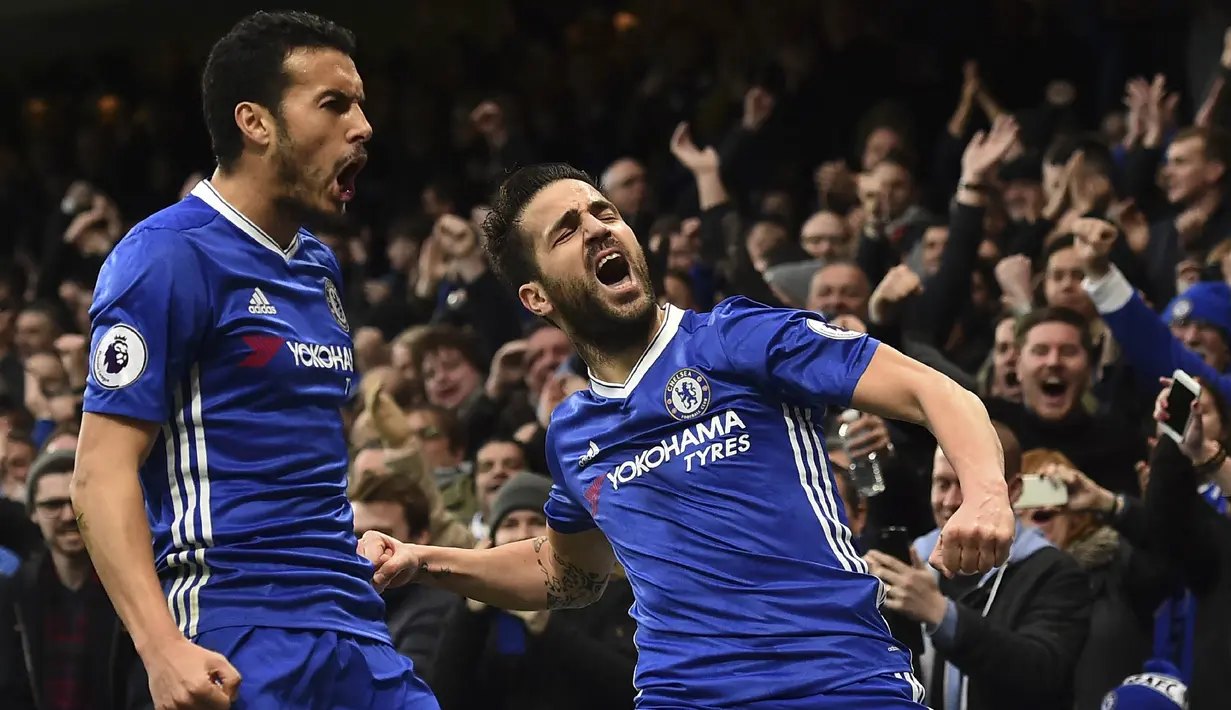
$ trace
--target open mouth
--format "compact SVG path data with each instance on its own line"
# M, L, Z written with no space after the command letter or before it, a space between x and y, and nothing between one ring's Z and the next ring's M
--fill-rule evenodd
M612 249L601 251L595 261L594 270L596 278L605 286L612 288L620 287L631 280L630 264L624 254Z
M1010 370L1004 374L1005 376L1004 380L1007 387L1015 389L1020 386L1020 381L1015 371Z
M338 173L336 178L336 182L340 196L343 202L347 202L354 198L355 190L355 182L358 175L361 171L366 163L366 156L361 155L347 163Z
M1068 386L1063 380L1057 377L1049 377L1042 382L1040 387L1043 394L1050 398L1057 398L1062 396L1067 392Z

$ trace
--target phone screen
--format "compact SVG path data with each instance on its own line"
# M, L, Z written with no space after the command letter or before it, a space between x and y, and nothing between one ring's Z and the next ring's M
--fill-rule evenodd
M893 526L883 528L879 531L877 550L910 565L910 546L912 541L909 532L906 528Z
M1168 418L1165 424L1181 436L1184 434L1196 395L1184 385L1177 381L1172 386L1167 402L1167 410Z

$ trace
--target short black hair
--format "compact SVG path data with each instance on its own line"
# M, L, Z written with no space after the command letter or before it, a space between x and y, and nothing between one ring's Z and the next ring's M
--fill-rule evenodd
M1106 176L1114 176L1117 170L1112 151L1100 137L1094 134L1060 134L1048 147L1043 156L1043 163L1050 165L1065 165L1077 151L1082 152L1085 168Z
M498 277L513 289L538 278L540 272L532 255L532 245L520 225L527 204L544 188L561 180L578 180L599 189L597 182L586 172L564 163L547 163L518 168L507 176L497 189L491 201L491 210L482 226L484 248Z
M351 57L356 51L355 38L350 31L330 21L312 14L297 11L271 12L260 11L245 17L213 45L202 75L202 98L204 117L215 157L220 168L225 171L233 167L243 151L243 136L234 119L235 106L243 102L252 102L265 107L278 116L283 93L291 81L284 69L284 61L296 49L335 49Z

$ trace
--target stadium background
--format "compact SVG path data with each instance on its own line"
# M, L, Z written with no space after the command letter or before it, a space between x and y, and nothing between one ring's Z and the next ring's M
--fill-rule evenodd
M1066 138L1109 147L1112 197L1079 212L1116 220L1128 242L1139 226L1124 216L1129 197L1161 239L1191 205L1141 181L1133 156L1158 158L1231 68L1224 45L1231 9L1213 0L983 0L659 1L460 0L447 3L298 3L354 30L374 134L349 233L325 235L346 267L345 295L363 382L351 412L352 488L358 506L393 503L406 536L468 546L511 512L541 509L534 483L500 492L517 470L543 473L542 426L563 393L582 385L566 344L546 331L522 337L531 324L490 282L475 248L474 219L498 177L517 163L568 160L621 190L631 220L652 256L661 291L677 304L705 306L719 295L741 293L859 319L885 340L927 345L989 399L1014 361L997 331L1001 308L1046 319L1049 306L1073 306L1094 333L1117 335L1120 321L1099 318L1076 286L1048 288L1065 235L1025 250L1027 302L1012 302L1020 286L1023 224L1060 232L1099 171L1060 186L1071 204L1052 218L1005 209L1009 183L1042 183L1042 163L1069 160L1048 150ZM11 553L0 598L0 696L43 708L140 707L140 680L119 682L136 697L104 706L89 700L87 667L118 659L65 631L83 617L110 619L106 601L16 630L16 603L32 595L52 599L64 580L36 573L60 557L88 567L88 559L58 547L55 525L25 510L28 478L58 472L55 450L72 450L85 357L83 314L101 258L128 226L178 198L193 175L213 170L200 110L199 71L209 45L254 5L46 0L0 4L0 405L5 431L0 545ZM408 593L390 598L390 628L451 708L570 708L602 702L630 708L634 657L626 587L616 586L596 609L510 617L445 596ZM1138 351L1122 343L1064 376L1097 426L1066 419L1040 435L1031 403L992 410L1017 418L1024 447L1061 452L1101 490L1142 496L1132 464L1145 453L1149 406L1158 386L1133 374ZM1090 708L1151 655L1154 609L1122 617L1141 634L1109 643L1122 654L1088 650L1109 632L1087 617L1126 576L1085 560L1080 544L1123 522L1102 520L1057 540L1096 582L1081 634L1055 637L1058 680L1036 706ZM891 460L887 492L869 500L848 496L870 548L888 526L924 535L934 522L928 502L932 443L925 432L868 419L868 445ZM1017 117L1021 147L977 214L953 205L964 147L999 109ZM1157 147L1123 135L1128 81L1160 74L1178 102ZM994 215L972 243L988 242L977 263L939 242L930 264L911 249L869 260L860 248L902 227L909 243L942 226L952 240L963 217ZM1199 710L1226 687L1230 622L1224 612L1208 618L1189 677ZM1209 204L1184 255L1215 285L1231 228L1221 202L1225 181L1202 188ZM868 198L861 173L874 174L867 143L879 128L893 133L892 159L913 185L904 199L920 211L902 220L887 186ZM995 675L959 651L950 658L972 681L971 707L1008 707L1004 687L1032 688L1026 662ZM1211 291L1212 316L1194 323L1167 310L1173 329L1207 328L1223 351L1194 335L1185 341L1223 373L1231 307L1225 289ZM690 121L697 145L717 147L725 202L706 201L702 173L671 139L680 121ZM1131 273L1158 312L1196 279L1180 274L1170 288ZM814 279L822 263L852 257L869 282ZM795 300L768 282L770 269L796 263L805 275ZM1213 591L1193 585L1185 603L1227 608L1226 585ZM918 272L923 290L884 282L899 259ZM936 281L946 260L968 264L973 280ZM1203 126L1226 126L1229 87ZM924 641L912 619L894 625L911 646ZM1146 525L1144 548L1165 547L1172 538ZM807 239L819 223L826 224L833 254ZM1152 252L1134 247L1133 259L1147 272ZM886 308L886 317L869 317L869 299ZM951 327L941 336L921 334L940 321ZM1004 619L1005 633L1031 633ZM834 425L830 447L844 459ZM31 633L44 656L29 656Z

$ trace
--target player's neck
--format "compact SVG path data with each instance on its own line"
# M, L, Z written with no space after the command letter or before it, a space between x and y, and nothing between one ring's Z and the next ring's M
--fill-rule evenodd
M575 342L578 352L586 363L592 377L605 382L620 383L627 381L632 371L642 357L655 335L661 327L666 314L666 308L654 308L654 317L642 340L630 342L629 346L620 351L602 350L583 342Z
M293 241L301 225L297 221L280 210L275 200L271 199L266 192L269 181L257 175L242 173L238 171L226 174L217 169L210 179L210 183L222 198L238 212L258 227L282 248L287 249Z

